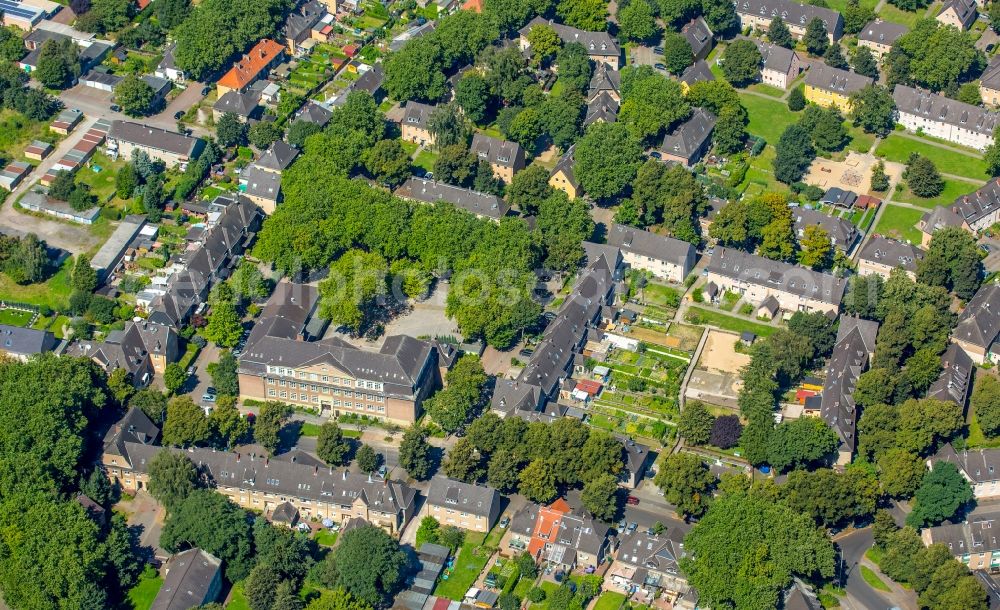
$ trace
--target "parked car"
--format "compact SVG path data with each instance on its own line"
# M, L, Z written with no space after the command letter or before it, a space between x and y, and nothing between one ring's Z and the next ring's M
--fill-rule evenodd
M187 374L188 376L192 376L194 375L196 371L196 367L192 364L187 370Z
M626 498L626 503L629 505L637 505L641 502L640 501L637 497L630 495Z
M628 524L627 531L630 533L634 532L637 529L638 525L636 522L632 522Z
M530 358L533 354L533 350L527 349L523 349L519 351L519 355L526 358Z
M660 63L654 63L654 68L661 71L666 71L666 68L664 64Z
M649 154L650 157L657 160L662 159L662 154L657 151L651 151Z
M174 118L175 120L179 120L185 115L184 111L179 111L174 114Z
M383 464L379 468L377 472L378 476L384 479L387 476L388 470L387 466Z
M201 96L207 96L209 93L211 89L209 86L206 86L202 88L201 93L200 91Z
M121 106L116 104L114 104L110 106L110 110L113 112L120 112L121 110Z
M505 516L499 523L500 528L502 529L506 529L509 525L511 521L510 517L509 516Z
M213 403L216 402L216 394L212 393L206 393L201 396L203 402Z
M653 48L654 53L658 55L664 55L664 48L661 46L657 46Z

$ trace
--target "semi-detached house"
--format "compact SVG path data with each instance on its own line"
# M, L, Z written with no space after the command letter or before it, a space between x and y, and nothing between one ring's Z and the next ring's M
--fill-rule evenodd
M574 511L564 499L560 498L547 506L528 504L514 514L510 526L510 532L507 542L507 550L512 553L528 552L536 561L546 565L567 570L577 568L597 568L606 560L612 548L612 539L609 535L610 529L607 525L582 512Z
M850 110L849 101L851 95L874 83L874 78L822 64L813 66L807 73L805 79L804 95L807 100L823 107L835 106L844 114Z

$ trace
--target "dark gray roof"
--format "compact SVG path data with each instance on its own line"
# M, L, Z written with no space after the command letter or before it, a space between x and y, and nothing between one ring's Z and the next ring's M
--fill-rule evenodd
M324 126L328 123L332 115L331 111L312 100L308 100L303 106L296 115L296 120L300 120Z
M974 483L981 483L993 481L1000 479L1000 449L964 449L960 452L956 451L951 443L947 443L932 458L933 463L942 461L952 463L958 468Z
M588 104L585 118L583 124L585 127L595 122L601 121L609 123L616 121L620 105L618 101L607 91L601 91L594 96Z
M327 12L326 7L320 2L316 0L311 0L289 14L286 20L283 31L285 37L294 40L297 44L308 38L312 29Z
M770 295L764 299L759 306L758 309L763 309L767 311L773 317L779 312L780 308L780 304L776 298L772 295Z
M665 261L679 265L686 269L692 266L696 255L695 248L691 243L621 224L613 224L607 236L607 243L618 247L627 252L631 252L658 260Z
M579 184L576 178L573 170L574 162L573 153L575 145L570 147L564 155L560 159L554 168L550 176L561 171L565 176L568 182L575 188L577 188Z
M259 197L271 201L277 202L280 198L281 174L259 168L254 164L246 166L240 173L239 180L242 187L246 186L243 191L247 196Z
M551 532L540 532L549 536L544 558L559 562L565 561L569 556L563 553L580 551L593 555L598 555L607 542L609 531L608 526L586 514L578 512L568 512L559 519L558 529ZM513 515L510 526L511 530L521 535L531 536L534 532L539 513L542 507L533 503L528 503Z
M602 91L611 91L617 94L620 93L621 83L621 77L620 72L611 68L606 64L602 62L596 65L588 88L588 99L592 99L594 96Z
M1000 178L993 178L974 192L959 196L949 208L972 226L985 217L995 214L1000 207Z
M916 116L929 121L949 124L972 132L991 136L1000 118L1000 113L989 111L983 108L947 98L941 95L920 90L900 84L894 87L893 96L898 112Z
M89 340L74 341L66 350L67 355L92 358L107 374L120 368L135 376L148 364L150 355L155 354L165 355L175 351L177 340L176 332L168 326L144 320L140 322L129 321L123 330L110 332L102 343Z
M430 486L427 492L427 503L487 518L494 514L494 508L500 500L500 494L494 488L465 483L442 476L436 476L431 481Z
M802 207L792 208L792 213L796 234L799 239L803 237L806 227L813 225L821 226L829 235L836 247L846 251L850 249L858 238L859 233L854 224L844 219L832 216L819 211Z
M971 387L974 364L966 352L956 344L951 343L941 357L942 370L938 378L930 387L927 392L926 397L938 400L946 400L956 403L964 409Z
M852 191L842 189L838 187L830 187L824 194L820 201L821 203L825 203L847 207L852 207L858 199L857 194Z
M865 243L859 254L859 259L903 269L910 272L916 272L917 262L923 258L924 252L916 246L880 236L874 236Z
M795 579L791 586L784 593L782 610L822 610L823 606L818 600L816 594L803 583L799 580Z
M497 196L426 179L411 177L394 192L397 196L427 203L435 203L442 201L449 203L476 215L496 219L506 216L510 208L508 204Z
M111 122L111 128L108 134L108 139L119 140L179 155L193 157L202 141L197 138L147 125L128 121L116 120Z
M402 123L408 125L423 129L427 129L429 120L431 113L435 110L436 106L429 105L414 101L408 101L405 107L405 111Z
M277 140L271 146L255 163L259 167L279 172L291 165L299 153L298 149L291 146L282 140Z
M941 206L937 206L920 217L923 224L923 231L929 234L933 234L936 230L947 227L961 227L964 221L962 217L947 207Z
M615 561L637 568L642 568L659 573L675 575L679 573L678 561L686 555L683 544L684 532L680 528L670 527L661 535L651 535L644 530L637 529L630 533L621 534L619 538L619 547Z
M176 69L175 53L176 47L176 43L171 43L165 49L163 58L159 64L159 68L163 70L172 69Z
M948 0L941 9L939 15L949 10L954 10L959 21L967 29L976 19L978 15L977 4L975 0Z
M906 26L891 22L876 19L866 25L858 35L859 40L866 41L892 46L898 38L910 31Z
M1000 55L994 55L990 60L988 66L980 78L980 83L982 87L994 90L1000 90Z
M858 378L866 369L870 355L874 350L879 323L851 316L843 315L840 320L835 346L826 370L826 378L822 394L820 415L837 434L840 439L841 445L853 451L856 445L856 428L858 415L853 394Z
M683 26L681 32L690 45L695 56L699 56L707 48L711 47L714 39L713 34L703 17L699 16Z
M512 168L516 168L523 164L524 152L519 144L485 135L477 132L471 142L470 151L479 158L486 160L491 164Z
M795 51L755 38L747 38L755 43L762 57L762 68L779 72L783 74L787 74L791 68L795 55Z
M849 95L875 82L872 77L864 76L850 71L832 67L825 64L814 64L807 74L805 80L806 84L825 91L833 92L844 95Z
M50 351L59 343L51 332L0 324L0 353L6 353L14 355L28 356Z
M101 85L107 85L111 87L114 87L123 80L123 77L113 74L104 70L92 69L81 79L86 83L95 83Z
M787 23L803 28L814 18L820 18L824 23L828 33L832 34L835 39L839 38L843 28L843 20L841 14L833 10L800 3L789 0L734 0L734 5L737 13L752 15L756 17L765 16L775 17L780 16Z
M297 509L291 503L286 501L276 506L272 512L270 520L282 523L293 524L298 520L299 514Z
M145 413L138 408L132 406L121 419L110 427L103 440L104 451L117 455L126 456L125 442L144 444L154 444L160 436L160 430Z
M351 90L366 91L374 97L381 88L384 80L384 71L380 64L376 64L364 73L355 81L351 84Z
M251 346L261 338L267 336L296 340L309 335L310 320L315 314L318 299L318 290L312 285L294 283L284 279L278 283L263 309L247 341Z
M541 17L536 17L518 32L523 38L534 26L542 24L550 26L560 38L564 44L578 43L584 46L588 54L609 57L618 57L621 52L617 42L606 31L596 32L583 30L557 23L552 20L546 20Z
M952 334L954 338L981 347L989 347L997 338L1000 333L1000 287L995 283L989 283L982 286L963 311Z
M192 548L174 555L166 562L166 574L163 583L152 604L151 610L186 610L215 600L209 599L213 582L218 577L221 566L221 560L198 548ZM216 588L215 595L219 592Z
M933 545L937 543L946 545L953 554L957 556L1000 551L1000 513L996 506L987 505L974 509L967 517L965 522L957 524L945 524L927 529Z
M153 75L148 74L142 76L141 79L152 88L154 94L157 98L165 96L173 86L170 80Z
M666 153L679 156L685 159L689 159L697 153L711 136L717 119L714 114L702 108L695 108L690 117L665 135L661 148Z
M213 104L213 109L223 113L233 113L244 118L250 117L257 109L259 105L260 95L259 90L251 89L244 93L235 90L231 90L227 92Z
M543 407L542 389L536 385L508 379L501 379L496 382L491 401L491 409L505 416L513 415L524 419L532 413L537 412Z
M782 262L772 260L731 248L723 247L716 247L708 266L710 272L741 281L777 289L793 294L823 302L837 305L841 302L847 283L845 279Z
M697 60L680 75L679 80L690 86L698 82L715 80L715 76L711 71L707 63L703 60Z
M643 468L650 456L650 450L648 446L634 441L626 437L622 437L618 439L622 442L626 463L626 470L634 475L639 473Z

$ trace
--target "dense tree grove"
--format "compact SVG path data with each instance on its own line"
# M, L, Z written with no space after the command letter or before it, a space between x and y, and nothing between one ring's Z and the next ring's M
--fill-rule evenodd
M952 88L956 89L961 82L974 78L986 66L986 58L974 45L975 39L971 34L928 18L919 20L912 30L898 39L886 59L887 84L891 87L898 83L925 87L933 91L941 91Z

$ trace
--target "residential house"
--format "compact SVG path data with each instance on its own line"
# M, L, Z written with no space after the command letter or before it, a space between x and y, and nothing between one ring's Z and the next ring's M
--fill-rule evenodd
M619 476L619 481L621 485L628 489L635 489L643 479L649 466L652 461L652 454L648 446L636 442L629 438L621 437L619 439L623 445L625 460L625 466Z
M331 110L318 102L309 99L295 115L295 121L303 121L316 124L322 127L328 123L332 115Z
M490 531L500 515L502 499L498 491L490 487L466 483L441 476L436 476L431 481L427 491L425 504L428 514L436 519L443 526L454 526L465 530L485 533Z
M607 123L616 122L618 113L620 106L620 102L612 95L606 91L602 91L589 100L583 124L584 128L593 123L600 122L605 122Z
M924 545L939 544L947 546L956 560L966 565L977 573L984 570L993 573L1000 571L1000 512L994 506L985 506L973 510L962 523L953 524L947 523L921 530L921 537Z
M573 151L573 147L570 147L557 163L549 177L548 184L554 188L563 191L570 199L574 199L581 195L582 191L573 169L574 165Z
M263 114L263 109L261 105L262 88L252 86L245 91L230 90L220 96L212 108L213 119L218 122L224 114L231 113L245 123L259 121Z
M358 79L350 83L343 93L342 93L331 103L335 106L341 106L345 104L350 93L356 91L361 91L369 93L375 100L378 104L384 97L383 85L384 81L384 71L381 65L377 64L362 72Z
M175 57L176 43L171 43L164 51L164 55L157 68L154 73L156 76L181 84L187 81L187 75L183 70L177 67Z
M51 332L0 324L0 355L19 360L24 361L30 357L54 350L59 342Z
M260 41L235 63L232 67L216 84L219 97L230 91L244 92L255 82L261 78L266 77L270 70L282 60L284 56L285 47L272 40L264 39Z
M494 175L508 184L512 182L514 175L525 167L525 156L524 151L519 144L485 135L477 132L472 139L470 151L480 159L488 162L493 170Z
M283 30L287 51L290 55L299 56L305 53L301 43L312 38L312 31L319 23L322 18L327 15L327 7L318 0L311 0L300 5L289 13L284 25Z
M424 146L434 146L434 137L429 128L429 119L436 106L432 106L413 101L407 101L405 111L401 124L401 139Z
M942 370L938 378L928 389L926 397L937 400L945 400L953 402L961 407L964 411L972 385L972 376L974 365L970 357L957 344L951 343L941 357Z
M498 196L421 178L411 177L396 190L394 194L399 197L420 202L432 204L440 202L446 202L473 214L478 218L483 218L498 221L509 213L510 207L503 199Z
M681 84L683 93L686 95L692 85L698 82L707 82L714 81L715 77L708 65L704 60L697 60L690 66L684 70L678 79Z
M352 518L360 518L395 535L400 533L412 516L417 492L404 483L303 462L292 452L271 457L250 452L219 451L209 448L174 449L124 440L116 444L106 445L100 461L110 480L128 492L149 489L149 464L162 450L186 455L208 479L214 489L241 507L269 514L282 503L291 503L302 520L327 519L342 523Z
M681 606L685 601L696 596L679 567L680 559L686 555L683 541L687 531L677 527L671 527L661 534L654 534L650 531L638 530L621 534L615 559L606 576L616 586L626 590L636 587L643 597L651 599L658 594L675 608Z
M716 121L716 116L709 111L699 107L694 109L690 117L666 134L660 148L662 159L666 161L673 161L689 167L697 163L708 151L711 145L711 137Z
M163 582L152 603L150 610L186 610L215 602L221 593L222 585L222 560L196 547L177 553L169 558L163 568L164 572Z
M739 294L752 303L760 303L769 296L775 296L783 311L792 312L796 311L837 313L847 285L846 279L754 255L730 248L717 246L707 268L707 281L715 283L721 293L727 290Z
M740 21L740 29L752 28L757 30L766 31L774 18L780 16L788 27L794 38L801 39L804 35L809 22L818 17L824 23L831 43L839 39L843 33L843 18L839 12L829 9L787 0L734 0L734 6Z
M263 170L280 174L292 164L297 157L299 153L298 149L288 144L282 140L277 140L271 146L255 163L257 167Z
M1000 334L1000 285L993 283L983 285L961 313L956 326L951 335L951 341L959 345L976 364L984 364L987 360L997 363L1000 359L1000 346L997 341Z
M783 604L781 607L785 610L823 610L823 606L814 590L807 585L798 578L794 578L791 586L783 592Z
M957 451L951 443L947 443L933 456L927 461L928 467L932 469L940 462L948 462L955 466L959 472L971 484L976 501L986 501L1000 498L1000 449L964 449Z
M820 199L820 203L826 205L831 205L849 209L853 208L857 203L859 196L852 191L842 189L838 187L830 187L823 195Z
M979 86L980 94L983 101L986 105L995 107L1000 105L1000 56L994 56L991 58L987 67L980 77Z
M858 35L858 46L869 48L873 55L880 59L889 53L897 40L909 31L907 27L896 23L876 19L866 25Z
M619 71L611 68L606 63L598 63L595 67L593 73L588 89L587 99L591 100L601 93L606 93L617 102L621 102L621 76Z
M874 78L822 64L816 64L806 73L804 93L806 99L811 102L824 107L835 106L843 113L849 112L849 99L852 94L873 83Z
M756 45L762 57L760 79L762 83L782 89L787 89L790 85L799 75L802 69L802 63L800 57L795 51L755 38L750 38Z
M691 243L621 224L613 224L607 236L607 244L620 248L624 261L634 269L648 271L658 278L681 284L693 268L697 258L695 248Z
M201 139L135 122L116 120L111 122L111 128L107 135L106 145L110 155L114 158L122 157L130 160L135 150L142 150L155 160L162 161L166 166L185 165L189 160L197 158L206 143Z
M949 207L937 206L935 208L923 214L916 226L921 233L921 246L925 249L929 247L933 234L938 230L945 227L959 227L972 233L972 231L967 222L957 213Z
M942 24L955 27L961 30L967 30L973 25L978 17L978 8L976 0L948 0L941 9L940 13L936 16L936 20Z
M130 376L134 385L141 388L147 386L152 380L155 374L163 374L168 364L176 361L179 356L178 345L178 336L174 328L145 320L128 322L123 330L111 331L103 341L81 340L74 341L67 349L65 353L71 356L91 358L107 375L118 369L124 369Z
M878 323L851 316L843 315L840 320L835 346L827 367L820 408L820 416L837 434L839 442L837 463L842 465L850 462L856 447L856 428L859 415L853 394L859 377L867 368L874 354Z
M792 213L794 228L797 239L801 242L805 234L805 230L810 226L817 226L825 230L829 237L832 245L845 253L849 253L861 235L855 225L848 220L826 214L817 210L800 207L794 207Z
M239 174L239 192L261 208L264 214L269 216L273 214L281 199L281 174L260 168L255 164L250 164L241 170Z
M506 548L512 553L526 551L536 560L547 566L568 570L576 568L596 568L603 563L612 549L608 526L584 513L573 511L565 500L561 498L546 506L529 503L513 515Z
M917 264L924 257L924 252L916 246L878 235L875 235L865 243L858 256L858 275L865 276L875 274L887 280L894 269L902 268L910 278L915 280Z
M26 72L30 73L37 69L37 64L43 46L47 41L60 42L71 40L79 49L79 57L80 73L86 73L104 60L111 51L114 45L108 41L97 40L93 34L82 32L64 24L46 20L39 23L37 28L30 32L24 39L25 46L30 52L18 61L19 67Z
M681 33L690 45L692 50L693 55L696 60L705 60L712 49L714 41L714 35L703 17L699 16L681 27Z
M897 109L897 122L903 125L908 131L915 132L919 130L927 135L965 146L982 150L993 143L993 132L1000 119L1000 113L989 111L983 108L948 98L942 95L923 91L903 85L896 85L893 91L893 96Z
M950 205L951 210L961 217L964 222L972 232L977 233L983 231L1000 222L1000 178L993 178L974 192L960 196Z
M584 46L588 53L591 60L597 63L605 63L614 70L620 69L621 63L621 50L617 42L611 35L604 31L596 32L582 30L539 17L536 17L519 31L519 45L522 51L527 50L530 46L527 36L532 28L539 25L547 25L555 31L564 44L578 43Z

